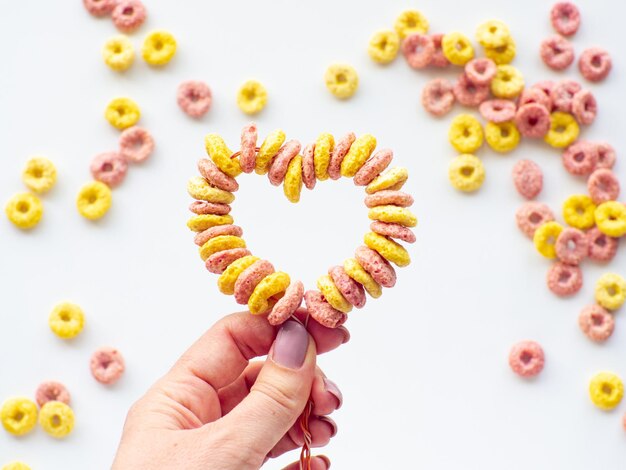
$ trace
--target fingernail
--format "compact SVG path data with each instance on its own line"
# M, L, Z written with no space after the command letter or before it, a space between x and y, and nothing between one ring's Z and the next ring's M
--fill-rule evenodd
M338 429L336 423L330 418L326 416L319 416L318 419L322 421L327 423L331 428L331 438L336 436Z
M342 326L341 326L337 328L343 333L344 337L342 344L344 344L348 342L350 340L351 336L348 329Z
M337 399L338 403L337 409L341 408L343 401L343 397L341 392L337 385L329 379L325 378L323 380L325 391L329 392Z
M331 467L331 464L330 460L327 456L323 455L318 455L316 457L324 461L327 470Z
M292 369L297 369L301 367L304 362L308 346L309 336L307 331L301 323L291 320L284 323L280 329L275 340L272 353L272 360L282 366Z

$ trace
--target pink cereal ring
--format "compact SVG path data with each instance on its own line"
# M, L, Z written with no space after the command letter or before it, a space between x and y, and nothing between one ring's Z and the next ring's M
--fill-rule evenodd
M563 80L555 85L550 94L554 108L560 111L568 113L572 111L573 98L575 94L581 90L581 85L573 80Z
M69 405L71 398L70 393L64 385L55 381L46 381L39 385L35 393L36 401L40 408L46 403L50 401L58 401Z
M239 184L235 179L227 175L219 169L212 160L204 158L199 160L197 165L199 172L207 181L211 185L225 191L234 192L239 189Z
M514 373L522 377L532 377L538 375L543 369L545 361L544 351L540 345L533 341L523 341L514 345L511 349L509 355L509 364Z
M612 61L608 52L600 48L594 47L585 50L581 55L578 63L579 69L584 78L593 82L604 80L611 70L612 66Z
M104 16L110 14L116 6L117 0L83 0L83 3L86 9L91 15L98 16Z
M393 159L393 152L389 149L381 149L376 151L372 157L358 170L353 179L355 185L361 186L365 186L372 182L375 178L387 168Z
M485 58L477 58L469 61L465 66L465 74L470 81L476 85L482 86L489 85L497 73L497 66L491 59Z
M278 300L267 317L268 321L271 325L279 325L283 323L291 317L301 305L304 297L304 284L300 281L295 281L290 284L286 290L284 296Z
M191 117L195 118L199 118L205 115L210 109L212 102L212 94L208 85L201 81L190 80L181 83L178 88L177 95L177 102L182 111Z
M546 65L554 70L563 70L570 66L573 62L575 57L573 45L565 38L559 35L554 35L545 39L541 44L540 54L543 61Z
M236 225L226 224L228 225L220 225L209 228L203 231L196 234L194 238L194 243L199 246L203 245L209 240L218 236L226 236L224 235L232 236L241 237L243 233L242 228Z
M556 262L549 268L547 275L547 284L549 289L558 296L562 297L572 295L578 292L581 288L583 284L583 275L580 267L567 264L560 262Z
M135 163L140 163L148 159L154 149L154 141L150 133L142 127L134 126L124 130L120 135L119 142L119 152L127 161Z
M365 201L365 205L369 208L384 205L394 205L402 207L410 207L414 201L413 197L409 194L395 190L382 190L370 195L366 196Z
M388 261L375 251L365 246L359 246L355 253L355 257L361 265L374 279L377 283L384 287L390 288L394 286L396 282L396 274L394 269Z
M518 109L515 118L515 124L522 136L532 138L542 138L547 134L551 126L551 117L549 111L542 105L535 103L530 103L522 106Z
M620 191L620 183L614 172L609 169L601 168L594 171L589 178L587 183L588 187L588 192L594 203L598 205L608 201L615 201L619 197Z
M213 214L216 215L225 215L230 213L231 209L230 205L226 204L218 203L213 203L205 201L195 201L190 204L189 209L192 212L199 215Z
M240 165L243 172L250 173L254 170L256 163L256 146L258 135L257 127L255 123L250 123L242 129L241 140Z
M449 112L454 104L455 98L453 91L453 87L447 79L439 78L432 80L425 85L422 91L421 100L423 107L431 114L435 116L442 116Z
M543 187L543 175L540 167L534 162L530 160L520 160L514 165L512 173L514 184L519 194L528 199L534 199L541 191Z
M92 161L90 167L91 172L94 179L103 183L111 187L115 187L122 183L126 175L128 167L126 159L116 152L106 152L96 156Z
M326 301L321 293L317 291L311 290L304 293L304 298L307 309L312 318L320 324L328 328L336 328L342 325L347 319L347 315L335 309Z
M205 263L205 266L208 271L215 274L222 274L227 267L235 261L245 256L251 255L250 251L244 248L237 248L220 251L208 257Z
M595 142L590 144L596 149L598 156L598 160L595 168L605 168L612 169L614 166L617 158L616 153L613 147L609 144L605 142Z
M269 261L263 260L259 260L254 263L243 271L238 278L235 284L234 291L235 299L239 304L246 305L254 290L261 280L274 272L274 267Z
M306 188L310 190L314 189L317 180L316 179L314 161L314 157L315 143L306 145L302 153L303 156L302 161L302 179L304 184Z
M531 88L540 90L545 93L548 97L550 96L553 89L556 84L554 81L550 80L544 80L534 84Z
M341 138L336 144L332 152L328 168L328 174L331 179L336 180L342 176L340 171L343 160L350 149L353 142L355 141L356 137L354 133L350 132Z
M571 227L567 227L561 232L556 241L555 246L557 257L564 263L571 265L577 265L588 256L589 248L589 242L586 234L580 230Z
M117 29L126 33L130 33L136 30L144 23L147 14L146 9L141 1L137 0L115 0L118 2L112 12L112 20Z
M357 308L362 308L366 302L366 298L364 289L362 285L351 278L345 271L343 267L339 266L334 266L329 269L328 273L331 277L336 286L345 299Z
M544 91L538 88L528 88L523 90L518 101L518 107L521 107L525 105L535 103L544 106L548 111L552 111L552 102L549 95Z
M450 65L450 63L443 52L442 45L443 33L437 33L430 36L432 40L434 47L434 53L431 61L431 65L435 67L442 68L446 67Z
M489 85L478 85L472 82L464 72L458 78L453 88L453 92L456 99L461 105L471 107L476 107L488 99L490 93L490 89Z
M416 241L416 237L412 230L409 228L396 223L387 223L379 221L374 221L369 225L372 231L380 235L404 241L408 243L413 243Z
M90 362L90 369L93 376L100 383L109 385L118 381L121 377L125 370L125 362L120 352L114 348L104 347L95 351L91 357Z
M519 229L528 237L532 239L536 230L545 223L555 220L554 214L546 204L538 202L525 202L516 212L516 222Z
M598 153L596 147L587 141L582 140L576 142L568 147L564 152L562 156L563 165L567 171L571 174L579 176L585 176L591 174L596 167L598 159Z
M575 34L579 28L581 20L580 13L577 7L572 2L559 2L552 7L550 17L553 28L559 33L568 36Z
M401 48L404 56L409 66L414 69L421 69L427 67L431 62L435 51L435 47L432 39L430 36L423 34L416 33L408 36L403 40Z
M500 123L510 121L514 119L516 112L516 104L512 101L501 99L491 99L480 104L479 111L483 118L489 122Z
M586 125L592 124L596 117L597 113L597 103L593 94L588 90L581 90L575 94L572 101L572 112L579 123Z
M597 227L594 227L585 233L587 234L589 250L588 255L591 260L601 262L607 262L612 260L617 253L619 241L619 239L610 237L600 231Z
M604 342L612 335L615 325L613 315L599 305L593 304L583 308L578 317L578 323L581 330L590 340L597 342Z
M271 184L278 187L284 179L289 165L292 159L296 157L300 151L301 145L299 141L295 140L289 140L281 147L272 161L268 174L268 177Z

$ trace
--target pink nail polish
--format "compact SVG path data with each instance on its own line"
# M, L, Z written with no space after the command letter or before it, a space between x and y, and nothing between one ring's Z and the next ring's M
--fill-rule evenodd
M338 429L336 423L330 418L326 416L319 416L318 419L322 421L327 423L331 428L331 438L336 436Z
M323 380L325 390L333 395L337 399L338 403L336 409L341 408L343 401L343 397L341 392L337 385L329 379L325 378Z
M304 362L308 346L309 336L307 331L301 323L291 320L284 323L278 333L273 346L272 356L272 360L282 366L292 369L299 369Z

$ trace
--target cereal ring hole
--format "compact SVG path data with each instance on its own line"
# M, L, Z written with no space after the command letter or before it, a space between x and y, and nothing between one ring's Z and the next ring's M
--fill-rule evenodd
M69 322L71 319L71 317L68 312L62 311L59 316L61 320L65 322Z
M87 202L90 204L94 204L97 200L97 196L94 192L90 192L87 196Z
M121 116L123 116L124 115L126 111L124 107L118 107L117 109L116 107L116 112Z
M607 286L606 289L607 294L612 297L618 294L618 287L614 284L611 285Z
M577 152L573 157L573 159L577 162L581 162L585 160L585 156L586 157L584 152Z
M474 173L474 167L472 166L463 166L460 171L463 176L468 178L472 176Z
M42 169L37 167L38 168L33 169L31 173L32 176L36 178L40 178L43 176L43 172Z
M613 391L613 387L611 384L607 383L603 383L601 389L602 393L609 396L612 395Z
M113 47L113 53L116 54L120 54L122 52L122 48L119 44L115 44Z
M497 32L498 30L499 29L495 26L493 25L489 28L489 32L493 34Z
M337 83L345 83L347 82L347 78L345 74L343 73L338 73L337 75L336 73L335 79Z
M463 40L458 40L455 44L455 49L459 51L462 51L466 49L467 47L467 45L465 41Z
M529 221L533 224L539 224L543 219L542 215L536 212L532 212L529 217Z
M500 54L506 52L507 48L506 44L495 48L496 52Z
M418 25L417 24L414 18L410 17L406 20L406 24L409 28L413 28Z
M107 162L103 164L101 168L103 172L109 172L113 170L113 166L111 163Z
M126 16L130 16L134 14L134 10L133 6L128 6L123 9L122 14Z
M13 420L18 422L23 420L25 417L24 413L20 411L17 411L12 417Z
M61 424L61 417L55 414L50 419L50 425L55 428L59 427Z
M502 137L509 137L510 131L509 133L509 129L505 127L501 127L500 129L500 133Z
M27 213L28 212L30 208L30 204L26 201L21 201L17 204L16 208L19 212L23 213Z
M603 315L594 313L594 314L591 315L591 319L593 323L594 326L599 327L603 325L604 323L604 317Z
M533 357L532 353L528 351L525 350L521 353L520 358L521 362L522 362L527 365L532 361Z
M561 272L559 276L559 283L564 284L565 284L569 281L571 277L571 273L569 271L565 270Z
M252 88L248 88L244 90L243 91L244 96L245 94L246 99L251 101L255 99L256 99L256 91Z
M602 57L599 55L594 55L591 60L591 65L597 68L599 68L602 64Z
M605 247L607 243L607 240L605 235L601 235L594 240L594 244L600 247Z
M164 46L163 42L159 39L157 39L154 43L154 48L158 51L162 50Z

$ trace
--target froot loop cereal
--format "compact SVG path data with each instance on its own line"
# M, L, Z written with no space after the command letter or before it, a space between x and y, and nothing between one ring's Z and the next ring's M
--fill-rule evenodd
M48 322L51 330L58 336L63 339L70 339L76 337L83 329L85 320L83 310L77 305L66 301L55 306L50 314Z
M626 235L626 205L620 202L614 201L608 201L598 205L594 212L595 221L599 230L606 235L616 238Z
M601 204L608 201L615 201L618 197L620 193L620 184L618 179L614 172L609 169L601 168L593 172L588 179L587 184L589 194L595 204Z
M449 166L449 180L454 188L464 192L473 192L479 190L483 183L485 178L485 171L483 163L476 156L469 154L462 154L452 160Z
M421 98L422 104L428 112L435 116L442 116L448 113L452 108L455 101L455 97L452 84L446 79L439 78L431 81L423 88Z
M509 28L503 21L493 19L495 20L489 20L478 26L476 33L476 39L483 47L490 48L496 48L506 45L511 35Z
M110 101L105 110L105 117L110 124L118 129L122 130L135 125L139 121L141 113L137 104L129 98L123 97L119 97Z
M218 288L224 294L233 295L238 303L246 305L253 315L266 315L270 324L277 325L289 319L304 301L312 318L327 327L334 328L344 323L351 309L365 306L367 292L373 299L382 295L382 287L392 288L397 280L394 266L403 267L410 263L409 253L399 242L414 243L416 238L411 229L417 225L417 219L409 209L414 198L400 190L408 178L407 169L400 167L388 168L394 155L388 148L375 151L376 139L370 133L359 136L349 133L336 141L331 134L322 133L313 144L302 146L297 140L287 140L282 130L273 131L258 147L256 126L252 124L243 128L240 151L232 152L220 137L213 133L204 138L209 159L201 160L198 166L201 176L192 178L188 186L188 193L197 200L190 206L194 214L187 225L196 233L194 241L199 247L199 253L209 271L218 275ZM252 255L243 238L243 230L233 224L233 219L228 213L238 187L236 179L242 172L250 173L253 169L260 175L267 174L272 185L282 185L288 201L297 202L300 198L303 186L312 190L315 180L354 178L355 185L365 187L365 202L371 222L371 232L365 234L363 243L343 265L334 266L317 280L317 290L305 290L301 282L278 270L268 261ZM304 173L309 183L304 185ZM222 206L227 206L229 210L221 211Z
M529 103L522 106L517 110L514 121L517 128L522 136L532 138L544 138L549 131L551 124L551 119L549 111L544 106L537 103Z
M626 300L626 280L620 275L612 273L606 273L597 282L595 288L595 297L598 304L606 309L611 311L619 309L624 303Z
M17 461L12 461L2 466L1 470L31 470L31 467L24 463L25 462Z
M513 66L506 64L508 65L498 65L495 76L491 82L491 91L493 95L499 98L513 98L519 95L522 91L524 87L524 79L520 71Z
M579 69L584 78L592 82L596 82L604 80L610 72L612 68L612 61L608 52L602 49L594 47L585 50L580 56L578 64Z
M448 67L450 64L443 51L442 46L442 41L444 34L440 33L430 35L434 45L435 51L433 55L432 60L430 65L434 67L443 68Z
M554 214L546 204L532 201L524 203L516 212L516 222L519 229L528 237L532 239L537 229L544 224L555 220Z
M572 113L580 124L587 125L592 124L596 117L597 113L597 102L591 91L582 89L572 97Z
M583 275L580 267L562 262L557 262L550 267L547 276L547 284L549 289L558 296L563 297L572 295L578 292L581 288L583 284Z
M103 16L111 14L117 3L117 0L83 0L83 3L87 11L91 14L95 16Z
M460 66L464 65L474 58L474 49L470 40L468 37L459 32L451 32L444 35L442 39L442 49L443 53L450 63Z
M397 32L389 30L383 30L375 33L370 40L368 47L368 53L372 60L381 64L386 64L392 62L397 56L400 46L400 39Z
M465 73L470 82L476 85L489 85L497 73L497 66L491 59L485 58L479 58L471 60L465 64Z
M553 259L557 257L556 248L556 242L563 229L561 225L553 221L545 223L536 229L533 238L534 245L539 253L546 258Z
M521 137L520 133L513 121L508 121L499 123L488 122L485 127L485 139L490 147L497 152L502 153L506 153L515 149L519 144Z
M573 99L575 94L581 91L582 87L578 82L571 80L562 80L561 82L555 83L550 92L550 97L552 101L553 108L564 113L572 113Z
M453 91L457 101L463 106L472 107L477 107L489 97L489 85L480 85L473 83L467 74L461 74L458 78L456 83L453 88Z
M569 226L583 230L591 229L595 224L595 216L596 206L588 195L572 195L565 200L563 207L563 216L565 221Z
M485 56L492 60L498 65L503 65L510 64L516 56L517 49L516 48L516 44L513 38L509 37L504 45L495 47L484 47Z
M427 67L432 61L433 56L435 52L435 48L434 43L431 37L425 34L413 33L405 38L402 43L402 52L409 66L415 69L421 69Z
M268 94L266 89L258 80L247 80L239 89L237 95L237 105L244 113L249 115L258 113L263 110L267 103L268 99Z
M358 89L359 81L358 75L356 71L351 65L336 63L329 66L324 75L324 80L327 88L336 98L345 99L352 97Z
M43 205L38 197L29 193L18 193L9 199L5 207L5 212L9 220L17 227L24 230L30 229L36 226L43 216Z
M598 162L598 152L596 146L585 140L579 140L567 148L562 155L563 166L571 174L579 176L586 176L592 173L596 167Z
M113 384L119 380L125 371L125 362L120 352L116 349L108 347L102 347L93 353L90 360L90 370L95 380L103 384L109 385Z
M617 253L619 239L607 236L596 227L594 227L586 233L588 240L589 251L588 255L591 260L602 262L607 262L612 260Z
M560 234L557 239L555 247L557 257L562 261L570 265L577 265L588 256L589 250L589 241L587 235L580 230L570 227L566 227Z
M209 111L212 101L212 94L208 85L205 82L192 80L183 82L179 85L177 93L177 102L182 111L191 117L198 118L203 116Z
M483 140L483 130L479 121L473 116L469 114L460 114L455 117L450 125L448 136L450 142L455 149L462 153L471 153L476 151L482 146Z
M545 142L551 146L557 148L563 148L572 144L578 138L580 130L575 118L570 114L558 111L551 114L551 122L550 129L544 138Z
M540 54L544 63L549 67L555 70L563 70L570 66L573 63L575 56L573 45L566 39L558 35L547 37L541 44Z
M493 99L491 100L487 100L480 104L479 111L482 117L489 122L500 123L508 121L512 121L515 117L517 108L513 101L501 99Z
M138 29L145 21L147 14L146 8L140 0L116 0L116 5L111 14L113 22L117 29L126 33L131 33Z
M79 213L84 217L91 220L96 220L101 218L107 213L111 206L112 202L112 198L111 189L104 183L98 181L94 181L84 185L79 191L76 202Z
M99 181L113 188L122 183L127 173L128 167L128 162L122 155L116 152L106 152L95 156L90 165L90 170L94 180Z
M154 140L150 133L145 128L134 126L124 130L120 135L119 142L119 154L129 162L136 163L140 163L148 159L154 150Z
M36 402L41 407L46 403L50 401L58 401L69 405L71 398L70 393L64 385L55 381L49 381L39 384L35 393Z
M527 199L534 199L541 191L543 187L543 174L540 167L534 162L530 160L520 160L513 166L513 181L518 193Z
M5 400L0 409L0 419L5 430L11 434L18 436L24 435L32 431L37 423L37 418L38 414L37 405L30 399L22 397L16 397Z
M118 71L124 71L131 67L134 61L135 55L134 47L128 37L121 35L117 35L107 40L104 45L102 50L102 54L105 64L113 70Z
M33 157L28 160L22 172L22 180L27 187L32 191L36 193L44 193L50 190L55 185L57 178L57 173L56 168L52 162L48 158L42 157Z
M550 17L553 28L559 33L565 36L570 36L576 33L580 27L581 17L578 9L572 2L558 2L551 8Z
M149 65L158 66L166 65L175 55L177 48L177 44L176 40L172 34L163 30L158 30L150 33L145 38L142 48L142 57Z
M513 372L522 377L528 378L536 376L543 370L545 362L545 357L543 349L536 341L522 341L512 346L509 355L509 365Z
M615 322L612 314L602 307L594 304L595 305L589 305L583 308L578 317L578 323L581 330L587 337L593 341L600 342L606 341L613 333L615 326Z
M606 371L602 371L592 377L589 384L589 395L593 404L599 408L605 410L611 410L618 406L623 397L624 391L624 386L622 380L614 373Z
M45 432L55 438L60 439L65 437L73 431L75 421L74 412L67 404L60 401L49 401L42 406L39 413L39 423Z
M426 17L420 12L416 10L405 10L397 18L394 26L399 37L403 39L409 35L415 33L424 34L428 32L429 27L429 23Z

